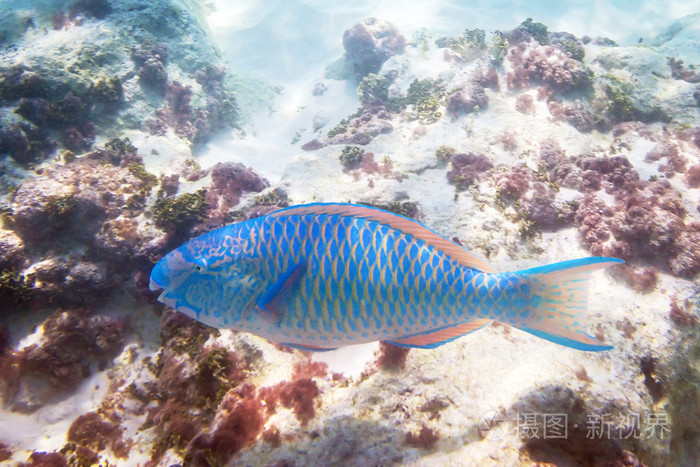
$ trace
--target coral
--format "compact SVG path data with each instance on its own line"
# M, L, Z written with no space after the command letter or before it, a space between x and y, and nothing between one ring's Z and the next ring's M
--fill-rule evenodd
M27 259L25 253L25 247L23 241L11 230L0 229L0 251L2 251L2 255L0 258L0 270L9 269L16 270L26 263Z
M3 442L1 440L0 443L0 462L3 461L10 459L12 456L12 452L9 446Z
M385 109L383 105L373 105L377 103L376 100L372 105L363 107L361 115L350 117L350 120L344 120L337 126L328 133L329 139L327 144L343 144L366 145L377 135L389 133L393 130L393 126L387 120L391 117Z
M164 175L161 175L160 180L160 188L158 194L159 197L164 197L162 196L170 197L174 196L177 192L179 188L179 174L173 174L168 176Z
M425 449L432 449L435 445L439 439L439 433L435 430L424 425L423 424L420 431L417 435L411 432L406 434L406 443L414 447Z
M380 342L379 355L376 361L377 367L382 370L389 371L396 371L405 368L406 360L408 354L411 348L397 346L383 342Z
M121 429L118 424L104 418L99 414L95 412L89 412L80 416L73 421L67 432L67 440L83 446L92 448L99 452L109 446L111 450L117 457L126 458L130 450L130 442L123 441L123 434Z
M495 184L498 191L498 195L501 200L512 201L517 200L529 190L531 181L534 181L530 170L523 166L515 166L504 171L496 172L494 175Z
M547 103L548 110L552 116L559 120L565 121L581 132L587 133L592 131L596 125L595 117L588 108L589 107L580 100L570 101L558 101L554 99L549 99Z
M37 305L41 303L50 303L57 300L62 304L66 305L70 304L81 305L93 304L109 290L110 286L105 269L102 264L85 261L73 256L67 256L58 260L51 258L32 264L30 276L33 280L31 292L33 301Z
M269 182L258 174L253 169L246 167L241 163L218 163L211 169L212 184L207 193L206 199L210 209L210 216L217 214L226 214L231 208L239 203L243 194L247 192L260 192L269 186Z
M588 92L592 85L591 81L592 73L581 62L569 57L557 47L551 46L534 46L528 43L523 43L511 48L508 57L511 69L506 76L510 88L517 89L539 84L543 84L549 90L563 94L569 94L575 92Z
M247 358L218 346L203 346L208 338L219 333L180 313L169 311L163 314L161 322L161 337L163 344L155 366L156 381L154 386L134 387L131 392L134 398L157 402L148 411L146 426L154 427L160 441L153 446L152 459L156 463L168 448L188 449L188 456L201 455L200 451L224 449L223 438L235 436L223 424L244 421L238 416L254 416L247 410L253 407L258 414L262 416L262 408L259 401L254 398L254 387L243 384L249 367ZM212 423L217 427L208 435L202 434ZM239 395L243 397L243 401L238 400Z
M60 310L51 315L43 324L44 340L41 344L33 344L23 350L23 370L25 374L31 373L45 377L50 384L56 388L69 389L76 387L89 371L85 364L95 359L105 359L113 356L122 348L127 327L125 321L100 315L90 316L88 310Z
M345 168L347 170L353 169L358 167L362 161L365 155L365 151L360 148L356 146L346 146L342 151L339 157L341 163Z
M45 452L33 451L29 458L29 463L23 465L38 467L63 467L68 466L65 457L61 454L57 452L53 452L49 453Z
M685 310L689 307L686 305L679 304L677 296L671 296L669 316L671 319L673 321L679 325L692 327L698 324L698 317Z
M609 206L593 194L586 195L581 201L575 217L581 233L595 255L616 256L626 260L641 258L651 261L662 261L677 275L690 277L700 271L700 256L692 243L698 241L698 230L694 224L685 224L686 212L679 193L673 189L667 181L641 182L638 174L624 156L608 158L584 158L577 162L583 170L579 189L592 192L604 187L607 192L615 194L615 205Z
M521 94L517 96L516 101L515 109L519 112L525 114L535 114L534 99L531 95L527 94Z
M436 148L435 155L439 163L443 163L444 164L450 161L451 157L457 152L454 148L444 145Z
M138 192L144 188L144 181L131 174L128 170L101 163L102 156L109 156L109 152L99 151L94 154L96 158L88 157L79 159L64 166L54 166L45 170L38 176L25 180L16 191L12 204L14 229L25 242L35 243L49 239L54 240L58 237L88 240L100 229L104 221L121 214L126 197Z
M301 149L305 151L315 151L324 147L325 147L325 143L322 142L317 139L312 139L312 140L306 143L301 146ZM330 136L331 132L329 132Z
M446 105L448 113L454 117L483 109L488 105L488 97L485 93L483 87L477 84L472 84L453 93L448 96Z
M688 168L687 172L683 179L687 186L691 188L700 188L700 164L696 164Z
M49 138L47 133L42 129L33 125L25 123L18 123L6 127L0 128L0 153L7 153L20 164L28 164L34 162L39 162L48 156L54 150L55 145Z
M549 139L540 143L540 147L539 158L544 165L546 169L550 170L566 162L566 154L557 141Z
M222 403L221 408L217 416L216 428L213 432L199 434L189 443L184 460L189 465L211 465L211 461L215 461L219 465L225 464L234 454L253 442L262 431L264 423L263 408L260 402L255 396L255 388L248 383L230 393Z
M142 45L138 48L132 48L131 57L137 67L139 67L138 72L140 83L161 93L165 93L168 75L166 68L168 57L167 47L163 44L155 44L151 45Z
M677 173L682 173L686 172L687 159L679 154L679 150L677 145L668 141L660 141L645 157L645 161L650 162L657 161L665 157L668 163L659 166L659 172L663 173L668 178L672 178Z
M453 155L450 160L452 168L447 173L447 178L450 183L454 184L458 191L464 190L475 182L479 178L480 174L493 168L493 164L483 155L469 152L471 153L458 153Z
M315 400L320 394L317 383L310 378L299 378L292 381L286 381L272 387L260 389L260 397L266 402L268 411L273 412L278 401L285 407L293 410L296 417L302 426L306 426L311 419L315 417Z
M640 292L647 292L653 290L656 286L658 282L658 275L656 269L652 267L642 268L633 268L627 265L620 265L616 267L616 272L634 289Z
M486 49L485 36L485 31L481 29L466 29L462 35L455 37L447 37L436 40L436 45L441 48L448 48L449 54L446 50L445 57L448 60L456 60L466 62L474 59L480 55Z
M700 76L692 65L690 70L686 70L684 64L683 60L678 60L672 57L668 57L667 63L671 69L671 74L674 79L683 80L690 83L696 83L700 82Z
M102 460L100 456L90 449L84 446L80 446L72 442L68 442L59 452L65 457L69 465L85 466L89 466L97 464Z
M354 76L358 81L369 74L378 72L385 61L394 55L404 53L405 40L392 23L372 18L368 18L357 24L343 34L343 44L345 51L345 60L351 66Z
M690 225L688 229L676 237L673 242L673 246L672 257L668 263L673 273L679 276L692 277L700 271L700 249L697 248L700 243L700 223L695 223Z
M500 89L499 79L499 75L495 67L489 65L485 70L482 68L478 68L472 75L472 81L476 84L485 88L496 90Z

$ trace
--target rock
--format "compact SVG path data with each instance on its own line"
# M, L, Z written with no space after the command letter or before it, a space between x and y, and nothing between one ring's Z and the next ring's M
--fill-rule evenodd
M343 34L343 44L345 51L346 61L350 63L355 77L358 81L363 77L371 73L377 73L385 61L394 55L404 53L405 40L392 23L374 18L368 18L357 24Z
M472 84L472 85L464 88L450 95L447 99L447 110L449 114L455 117L475 111L485 109L488 104L488 97L485 93L483 87L477 84Z
M0 257L0 269L18 269L26 262L24 242L11 230L0 229L0 250L2 254Z

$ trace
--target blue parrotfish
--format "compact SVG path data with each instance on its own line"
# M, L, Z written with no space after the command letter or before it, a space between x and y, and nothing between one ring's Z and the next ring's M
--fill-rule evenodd
M159 301L209 326L246 331L291 348L318 351L379 340L399 346L431 349L482 328L497 320L552 342L584 351L598 351L612 348L585 332L590 272L623 262L617 258L595 257L576 259L514 272L499 272L458 244L444 238L417 221L387 211L362 205L317 203L290 207L251 220L235 223L194 238L163 257L153 268L150 278L150 290L163 289Z

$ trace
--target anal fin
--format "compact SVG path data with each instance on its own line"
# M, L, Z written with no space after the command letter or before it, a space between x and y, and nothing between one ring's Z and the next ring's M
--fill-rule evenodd
M282 317L283 306L281 306L292 293L298 285L301 278L307 269L307 261L304 261L291 267L281 275L273 285L268 289L263 297L256 305L256 310L275 324L279 323Z
M323 352L335 350L338 348L327 348L314 346L297 344L289 343L281 343L280 345L304 351L317 352Z
M390 344L404 347L430 349L438 347L467 334L478 330L490 324L493 320L489 319L478 319L463 324L439 329L392 341L386 341Z

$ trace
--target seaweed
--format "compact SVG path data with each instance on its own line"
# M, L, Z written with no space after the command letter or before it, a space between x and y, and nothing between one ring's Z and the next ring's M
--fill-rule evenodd
M148 172L143 164L136 162L131 162L127 167L130 173L139 179L144 182L144 186L148 191L158 183L158 178L154 175Z
M0 270L0 303L19 305L28 301L32 295L33 280L31 278L12 270Z
M541 45L547 44L548 40L548 28L544 24L532 21L532 18L528 18L517 28L525 32L534 39Z
M389 82L385 79L373 73L371 73L363 78L357 88L357 93L361 103L363 104L369 104L377 100L384 101L388 100L388 94Z
M506 56L509 44L508 39L501 34L497 33L493 36L490 49L493 56L493 62L496 64L500 64Z
M132 154L136 154L137 148L133 145L128 137L123 138L114 138L109 141L105 144L105 148L115 152L118 157L120 158L126 155Z
M91 102L103 104L107 106L113 106L119 103L123 100L123 89L122 80L116 76L109 78L103 78L92 84L88 87L87 95Z
M341 155L339 156L341 164L347 169L353 169L358 167L362 161L365 155L365 151L357 146L345 146L342 151Z
M414 218L418 217L419 211L419 206L417 202L411 201L391 201L393 202L385 203L359 202L360 204L381 209L409 218Z
M485 31L481 29L466 29L460 36L441 38L436 41L436 46L443 48L449 48L458 59L465 61L471 60L486 49L485 35Z
M193 193L186 193L175 199L169 198L164 198L156 201L154 206L155 224L160 228L166 231L171 230L178 232L183 232L199 221L205 218L206 211L205 188Z

